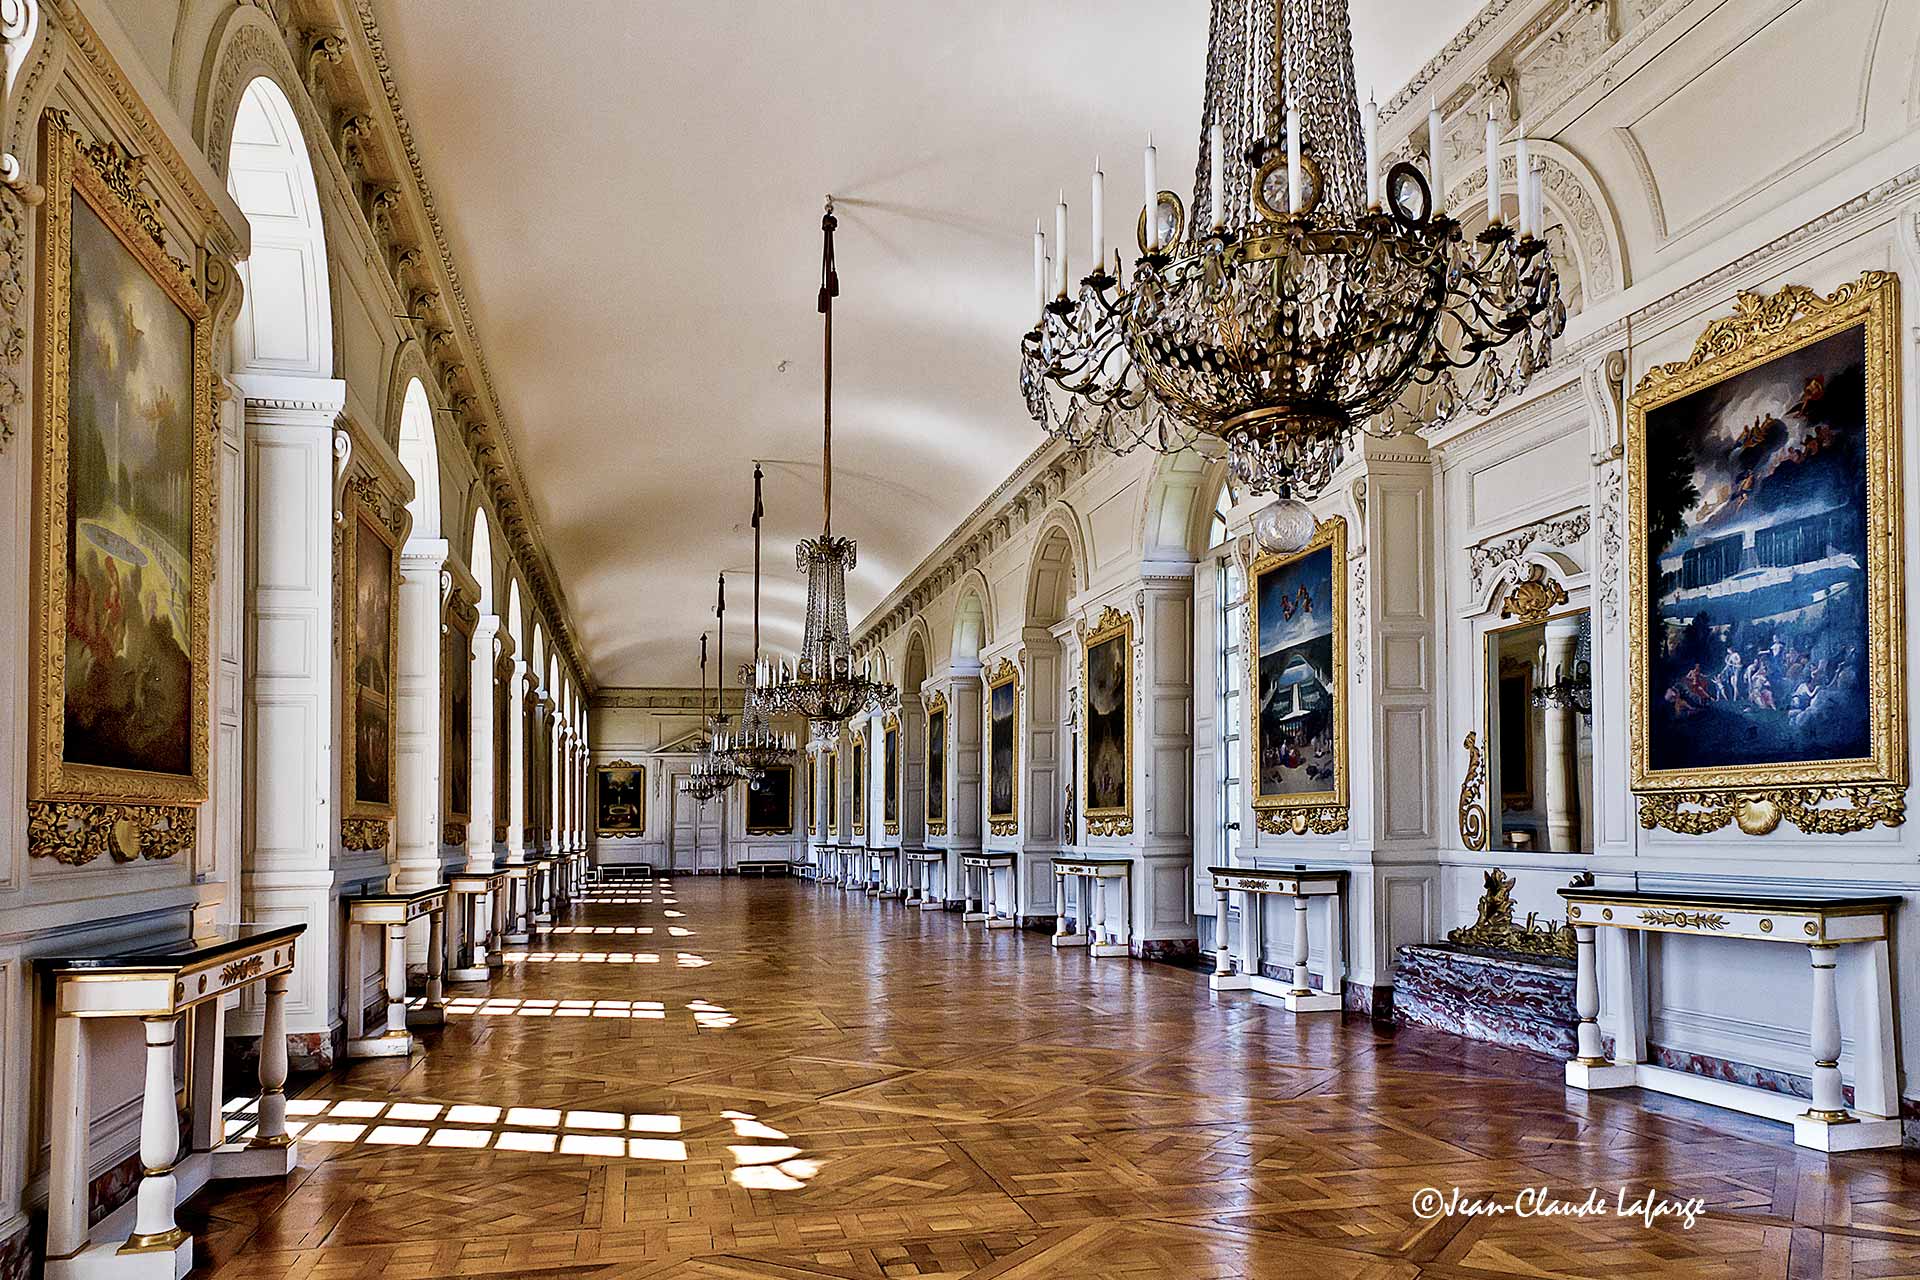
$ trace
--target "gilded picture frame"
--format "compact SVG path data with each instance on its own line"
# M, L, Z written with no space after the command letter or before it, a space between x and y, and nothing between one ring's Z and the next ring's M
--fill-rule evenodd
M926 831L929 836L947 836L948 820L946 811L948 703L943 693L935 692L926 701L926 750L927 791L925 801Z
M997 836L1013 836L1018 830L1019 778L1019 672L1011 660L1002 657L985 679L985 747L988 758L988 805L989 834ZM1003 774L1006 784L1004 789L999 785ZM998 802L1004 791L1005 805Z
M468 824L472 821L472 637L477 621L477 610L457 593L449 599L442 628L443 650L441 688L443 845L456 846L466 844Z
M1748 835L1768 835L1785 819L1807 833L1842 834L1903 822L1908 768L1905 718L1900 423L1900 306L1898 277L1887 271L1869 271L1824 295L1800 285L1737 296L1732 314L1708 323L1688 359L1649 369L1626 404L1626 467L1630 776L1642 827L1694 835L1734 825ZM1777 624L1779 604L1750 619L1738 611L1745 558L1714 586L1719 619L1702 603L1684 630L1674 630L1674 604L1704 573L1677 556L1678 573L1663 559L1657 584L1652 557L1676 546L1714 551L1700 540L1731 506L1753 527L1754 551L1799 512L1822 459L1855 487L1853 500L1813 517L1846 521L1820 537L1827 564L1858 540L1863 577L1802 592L1822 602ZM1821 649L1842 646L1823 632L1836 599L1846 606L1834 617L1850 623L1857 608L1864 634L1834 622L1844 632L1848 735L1864 750L1827 758L1787 759L1806 744L1823 684L1795 684L1793 672ZM1772 761L1690 759L1673 768L1671 735L1654 742L1658 717L1723 712L1727 705L1768 722L1745 735L1723 735L1729 754L1774 752ZM1757 626L1816 630L1803 655L1796 634L1762 636L1768 647L1745 660L1745 686L1654 671L1656 638L1666 669L1685 658L1696 629L1732 656ZM1687 472L1676 513L1672 434L1677 423L1703 434L1736 428L1732 458L1740 473L1725 503L1717 486L1702 491L1698 466ZM1781 560L1789 591L1811 569L1769 542L1762 565ZM1805 387L1774 414L1772 401L1800 386L1804 369L1825 360L1836 366L1804 376ZM1856 434L1863 477L1846 462L1845 435ZM1661 460L1649 459L1650 425L1664 431ZM1688 739L1693 756L1713 753L1712 738ZM1660 506L1649 510L1656 479L1662 487ZM1864 707L1853 704L1865 668ZM1856 328L1861 373L1852 374ZM1762 697L1753 693L1756 676L1769 686Z
M1272 834L1331 834L1347 829L1350 810L1350 774L1348 756L1348 642L1345 519L1335 514L1320 522L1309 542L1294 552L1268 552L1256 558L1248 572L1247 686L1252 712L1247 775L1259 830ZM1275 636L1273 669L1268 671L1262 649L1263 633ZM1308 725L1296 741L1286 723L1296 720ZM1324 676L1312 659L1323 652ZM1324 601L1314 600L1315 587L1324 593Z
M816 835L818 804L817 792L818 780L817 757L810 753L805 756L805 794L803 809L807 836Z
M1087 833L1092 836L1117 837L1133 833L1134 680L1133 657L1134 628L1132 615L1108 606L1083 640L1080 688L1080 724L1084 741L1080 753L1081 785ZM1117 800L1105 779L1099 792L1095 788L1095 756L1108 744L1104 741L1114 726L1120 730L1118 785ZM1121 705L1117 715L1111 709L1096 711L1095 680L1102 684L1099 702L1117 691Z
M838 750L824 753L827 764L828 806L828 834L837 837L842 834L841 828L842 814L838 784L839 780Z
M794 769L792 765L777 765L767 769L758 789L748 789L744 809L745 830L748 835L792 835L794 830Z
M904 788L904 754L900 749L900 721L895 713L889 712L884 718L882 734L881 767L884 775L882 813L883 833L890 836L898 836L900 832L900 809Z
M512 708L511 692L513 660L504 654L496 661L494 697L495 725L494 755L495 771L494 813L493 818L495 843L504 845L508 841L512 777L510 743Z
M594 807L596 835L607 838L623 838L643 836L646 830L647 814L647 775L645 766L621 758L595 768L595 796Z
M161 220L143 187L141 161L108 142L83 142L58 112L42 119L42 206L37 286L40 321L36 363L39 446L34 467L35 614L29 706L29 852L78 866L109 852L116 861L169 858L194 842L197 805L209 796L210 645L217 483L211 312L190 268L167 253ZM165 701L139 721L101 695L130 683L106 678L143 654L142 669L154 670L156 649L164 651ZM117 472L106 463L105 407L82 418L75 403L112 405L112 437L121 450ZM128 497L127 434L144 450ZM143 468L164 463L166 488L152 482ZM97 566L114 587L109 600L92 577ZM122 405L149 424L123 427ZM110 290L122 309L102 308Z
M395 806L397 752L395 714L399 581L399 546L406 519L404 509L382 492L369 476L350 477L343 500L344 531L341 562L335 569L340 582L340 758L342 838L346 848L365 851L384 847L390 837Z
M852 788L850 817L852 835L864 836L866 829L867 776L866 741L865 731L862 729L851 734L850 767Z

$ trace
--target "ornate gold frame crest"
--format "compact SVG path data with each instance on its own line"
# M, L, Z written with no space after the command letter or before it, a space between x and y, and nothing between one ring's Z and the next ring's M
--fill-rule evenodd
M386 847L396 809L391 799L386 804L362 800L355 795L358 740L352 729L356 716L357 620L358 603L355 585L358 539L371 533L388 547L390 559L387 642L388 701L387 772L390 798L397 788L397 666L400 545L408 519L405 509L380 490L373 478L362 473L349 478L343 498L342 555L336 567L340 625L339 666L341 730L338 735L341 786L342 844L349 850L370 851Z
M61 113L49 112L42 119L42 180L47 194L40 216L37 368L40 439L35 472L33 686L29 702L29 854L82 865L108 853L118 861L170 858L195 842L198 805L209 796L210 640L217 476L211 310L189 266L167 253L164 225L143 187L143 163L111 142L83 142ZM188 772L177 775L70 762L65 759L71 345L73 200L78 195L188 318L192 336L192 428L191 599L188 623Z
M887 772L883 782L883 799L881 815L884 835L898 836L901 829L900 813L904 798L905 756L900 735L901 727L897 714L889 711L883 719L882 735L881 768ZM892 770L885 770L885 746L888 736L892 738L895 766ZM885 797L890 788L893 794L895 818L886 819Z
M594 812L596 835L603 838L624 838L644 836L646 827L647 781L646 766L621 758L596 767L594 771ZM634 826L608 827L599 822L601 811L601 789L604 775L608 772L634 770L639 778L638 813Z
M750 797L743 805L743 818L746 833L750 835L790 835L794 833L796 803L794 794L795 772L792 764L771 766L767 771L768 775L784 771L788 776L787 810L784 825L758 825L746 820L745 815L749 810L751 802Z
M854 835L865 836L867 824L867 800L866 791L870 767L865 726L850 731L850 763L851 785L850 832Z
M1133 617L1106 605L1082 643L1082 666L1080 684L1080 717L1083 742L1090 726L1090 681L1088 674L1091 655L1096 646L1120 639L1124 680L1124 744L1127 763L1122 804L1083 810L1089 836L1119 837L1133 834L1133 767L1135 747L1134 704ZM1090 753L1083 748L1080 753L1080 793L1082 797L1091 797L1089 783Z
M1768 835L1785 819L1807 833L1844 834L1903 822L1908 769L1904 718L1900 455L1895 435L1900 413L1899 284L1893 272L1868 271L1823 297L1805 286L1787 285L1771 295L1741 292L1732 314L1709 323L1687 360L1649 369L1627 402L1627 521L1631 788L1637 795L1641 827L1700 835L1732 824L1748 835ZM1871 756L1857 759L1656 771L1650 767L1649 585L1647 579L1646 424L1649 411L1857 325L1864 326L1866 374L1867 570Z
M1020 790L1020 695L1018 669L1010 659L1003 657L987 674L984 682L986 693L983 703L989 813L989 834L996 836L1012 836L1017 834ZM994 813L991 808L992 784L992 712L993 696L996 690L1007 685L1012 685L1012 728L1010 762L1010 787L1011 811Z
M925 700L925 714L927 786L926 802L928 813L925 823L926 835L946 837L949 828L946 810L946 793L948 703L944 693L937 690ZM936 719L939 725L937 734L940 744L940 776L936 779L933 772L933 747L936 737ZM932 816L932 801L937 796L939 800L939 817Z
M1348 702L1346 527L1344 517L1335 514L1320 522L1311 540L1295 552L1269 552L1255 559L1248 573L1247 699L1251 717L1248 740L1248 774L1259 831L1271 834L1333 834L1347 829L1349 821ZM1331 689L1335 740L1334 785L1330 790L1282 796L1263 796L1259 789L1259 763L1261 755L1261 719L1259 703L1260 630L1259 603L1262 576L1293 564L1323 550L1329 551L1331 593L1333 597Z

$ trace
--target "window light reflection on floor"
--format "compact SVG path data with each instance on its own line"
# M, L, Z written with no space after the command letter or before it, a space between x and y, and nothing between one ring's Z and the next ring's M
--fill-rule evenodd
M447 1000L446 1013L450 1016L491 1017L590 1018L664 1021L669 1015L663 1002L616 999L574 999L562 1000L507 997L457 996ZM724 1029L738 1025L738 1019L728 1008L697 998L684 1006L692 1015L696 1027L702 1029ZM683 967L701 967L708 962L692 957L699 964L687 964Z
M686 1142L678 1137L685 1125L679 1115L545 1107L387 1102L377 1099L331 1099L322 1097L288 1099L288 1131L301 1141L318 1144L496 1151L684 1163L690 1158ZM819 1172L822 1164L788 1142L788 1135L747 1112L722 1111L739 1141L725 1146L733 1165L728 1180L745 1190L776 1191L799 1190ZM225 1103L225 1133L230 1141L242 1137L256 1123L257 1099L240 1096Z

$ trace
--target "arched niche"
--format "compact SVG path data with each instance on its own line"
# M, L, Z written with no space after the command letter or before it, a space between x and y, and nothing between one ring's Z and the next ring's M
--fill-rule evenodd
M261 74L250 81L240 97L233 119L227 178L229 192L248 218L252 244L250 256L238 265L243 297L233 336L233 370L237 373L330 377L334 366L332 322L325 230L309 152L297 116L284 90L271 78Z
M485 508L475 511L468 565L479 586L480 597L478 607L483 615L494 611L494 573L492 561L492 538Z
M1064 618L1071 601L1086 573L1086 554L1078 520L1069 506L1061 502L1043 519L1028 566L1025 624L1030 627L1054 625Z
M399 419L398 456L413 482L414 495L408 506L413 518L411 537L433 540L441 536L440 464L434 434L433 413L423 384L415 377L407 383Z
M956 605L949 655L949 664L957 669L979 669L981 653L993 631L990 588L978 568L968 571L961 584Z
M1142 522L1142 560L1163 562L1195 559L1208 548L1207 531L1214 511L1209 501L1217 496L1226 474L1226 461L1210 459L1196 450L1190 449L1157 458L1147 490Z

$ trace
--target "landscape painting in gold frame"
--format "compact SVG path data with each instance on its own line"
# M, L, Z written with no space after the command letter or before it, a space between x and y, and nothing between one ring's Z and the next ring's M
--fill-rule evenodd
M44 202L39 260L40 345L37 352L39 449L35 469L36 616L30 706L30 853L81 864L108 852L120 860L170 857L193 842L195 806L209 795L209 632L214 549L215 438L209 309L188 267L167 253L159 218L142 189L141 164L109 142L86 143L51 112L42 124Z
M1083 642L1080 709L1083 740L1081 793L1084 798L1087 832L1095 836L1124 836L1132 833L1133 674L1132 669L1133 623L1131 615L1107 607Z
M1892 272L1870 271L1825 295L1795 284L1771 294L1740 293L1732 314L1709 323L1687 360L1651 368L1628 401L1626 439L1631 781L1643 826L1696 835L1733 824L1748 834L1769 834L1785 819L1806 832L1836 834L1903 822L1906 780L1900 462L1899 284Z
M369 481L356 476L346 487L341 600L341 784L344 842L350 849L371 849L385 846L395 812L395 679L398 615L398 543L402 518L393 504Z
M1297 551L1263 553L1249 571L1247 685L1253 700L1249 774L1259 829L1273 834L1330 834L1347 828L1349 810L1346 559L1346 525L1341 516L1321 520L1309 542Z
M644 766L624 759L618 759L596 769L596 833L603 837L628 837L644 835L646 826L646 771Z

